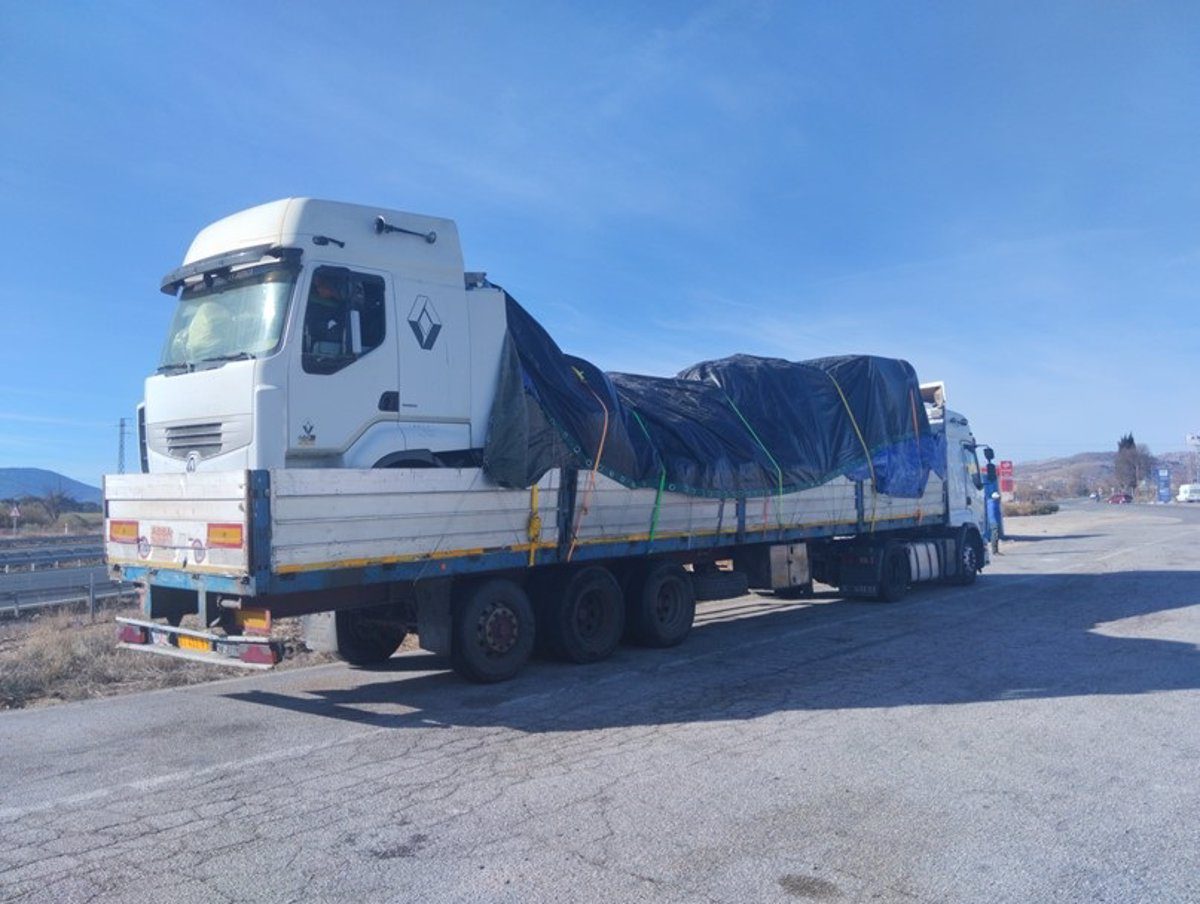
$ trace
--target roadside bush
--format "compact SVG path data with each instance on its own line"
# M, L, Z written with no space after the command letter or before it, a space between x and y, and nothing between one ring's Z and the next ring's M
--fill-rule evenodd
M1058 512L1060 507L1057 503L1043 500L1035 501L1010 502L1003 505L1003 516L1015 516L1048 515Z
M50 525L53 521L40 501L27 499L20 502L21 515L17 523L23 527L45 527Z

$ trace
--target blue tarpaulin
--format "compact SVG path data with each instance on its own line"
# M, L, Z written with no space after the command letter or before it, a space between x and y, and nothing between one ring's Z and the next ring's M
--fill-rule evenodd
M815 487L841 476L866 481L878 492L903 497L921 496L931 469L941 475L945 456L929 426L914 369L904 360L853 354L800 362L743 355L698 364L671 378L603 372L587 361L564 354L532 316L506 294L508 335L484 456L485 471L503 486L529 486L552 467L595 469L628 487L660 487L667 491L716 497L765 496Z

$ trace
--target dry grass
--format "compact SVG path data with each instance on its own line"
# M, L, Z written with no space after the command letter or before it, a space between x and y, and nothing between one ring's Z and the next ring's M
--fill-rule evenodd
M188 662L150 654L124 650L117 647L114 615L139 617L137 608L102 611L91 624L86 613L60 611L0 622L0 709L12 709L197 683L246 674L235 668ZM292 657L285 660L282 667L294 667L328 661L332 658L301 650L297 642L298 626L281 623L281 634L291 636Z

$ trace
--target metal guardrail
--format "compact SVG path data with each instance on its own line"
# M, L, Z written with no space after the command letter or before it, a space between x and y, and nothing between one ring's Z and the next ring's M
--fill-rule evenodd
M87 569L62 569L59 576L52 570L14 575L10 575L0 581L0 614L19 615L25 611L87 602L90 611L95 613L96 602L136 594L136 586L129 582L114 582L109 580L101 566Z
M51 547L34 547L0 550L0 568L5 574L16 568L29 568L34 569L40 566L55 565L62 562L83 561L98 561L103 557L104 551L103 544L98 541L87 544L62 544Z
M14 537L6 534L0 534L0 550L28 549L34 547L50 547L60 545L94 544L102 542L104 536L100 533L81 534L18 535Z
M127 581L109 588L97 589L90 593L86 589L59 597L47 599L31 599L13 594L9 594L7 599L0 597L0 615L18 616L23 613L35 610L87 603L90 612L94 615L99 602L128 597L132 599L137 595L137 586Z

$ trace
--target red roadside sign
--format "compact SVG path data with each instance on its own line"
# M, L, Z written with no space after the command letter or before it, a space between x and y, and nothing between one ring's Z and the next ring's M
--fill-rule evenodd
M998 469L1000 488L1001 493L1010 493L1014 492L1014 476L1013 462L1010 460L1000 460Z

